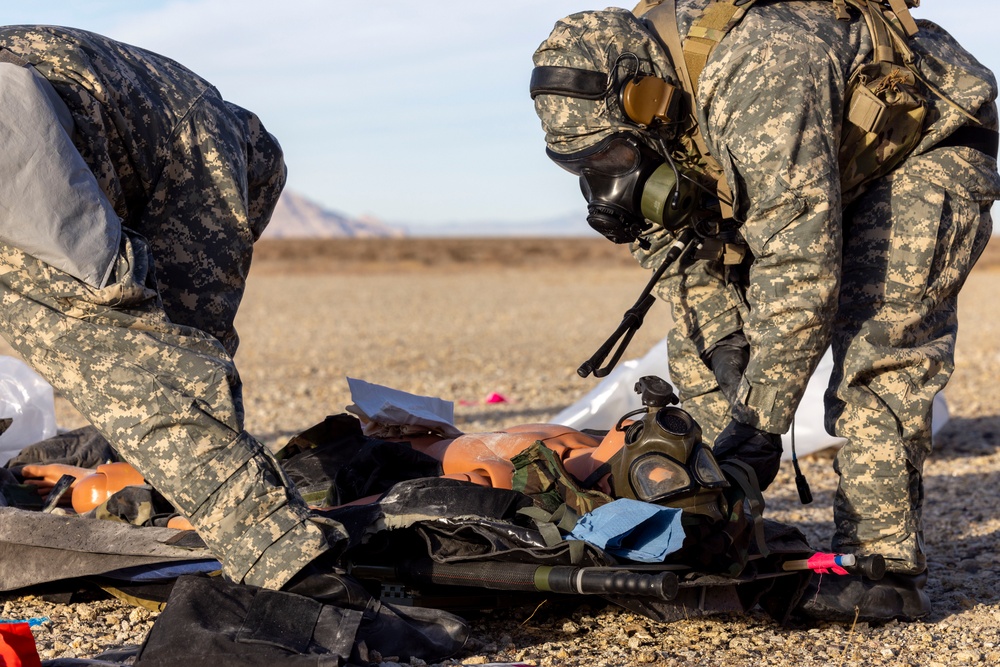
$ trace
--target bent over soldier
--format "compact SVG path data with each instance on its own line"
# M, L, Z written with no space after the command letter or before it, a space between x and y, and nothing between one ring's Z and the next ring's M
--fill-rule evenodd
M233 581L277 589L343 537L338 524L326 525L312 515L268 451L245 431L240 379L232 359L239 341L232 324L244 290L253 245L269 220L286 178L281 148L253 113L224 101L209 83L170 59L81 30L53 27L11 26L0 28L0 330L11 345L109 439L119 453L191 521Z
M551 159L580 178L591 225L615 242L627 244L647 268L674 260L657 289L672 306L675 325L668 337L671 376L687 409L700 421L719 459L736 458L751 464L764 488L774 479L780 463L782 433L788 432L810 375L829 346L836 364L826 396L826 429L848 441L835 460L840 480L835 499L833 549L886 557L888 574L880 582L837 576L805 592L803 611L815 617L848 620L914 619L929 614L921 516L924 498L921 471L931 448L931 407L953 372L958 292L991 235L990 206L1000 195L997 167L997 88L994 76L939 26L910 16L914 0L793 0L756 3L752 0L645 0L632 12L622 9L578 13L561 20L535 53L531 89Z

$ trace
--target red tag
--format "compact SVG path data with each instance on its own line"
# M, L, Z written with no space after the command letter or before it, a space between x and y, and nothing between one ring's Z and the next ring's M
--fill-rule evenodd
M24 622L17 623L0 623L0 663L5 667L41 667L41 662L29 624Z

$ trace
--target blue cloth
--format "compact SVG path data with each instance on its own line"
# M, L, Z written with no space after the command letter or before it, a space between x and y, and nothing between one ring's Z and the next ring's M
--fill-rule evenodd
M600 507L580 518L568 537L585 541L603 549L612 555L635 561L652 563L661 562L670 554L679 550L683 544L684 532L681 524L682 510L628 499L619 499Z
M11 620L0 620L0 624L14 624L27 623L31 627L37 627L49 621L49 617L36 617L31 619Z
M206 574L219 571L221 566L218 560L200 560L182 561L173 563L136 566L121 569L102 574L102 576L132 583L153 582L171 580L183 575Z

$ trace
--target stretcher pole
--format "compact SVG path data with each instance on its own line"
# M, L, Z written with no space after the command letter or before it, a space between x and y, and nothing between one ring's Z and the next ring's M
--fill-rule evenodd
M602 567L550 566L526 563L487 562L442 564L427 558L402 564L393 568L395 576L401 581L415 585L426 584L453 586L477 587L498 590L587 595L622 595L652 597L664 601L673 600L679 590L677 576L671 571L649 572L637 572L622 568ZM357 565L351 573L363 579L369 568Z

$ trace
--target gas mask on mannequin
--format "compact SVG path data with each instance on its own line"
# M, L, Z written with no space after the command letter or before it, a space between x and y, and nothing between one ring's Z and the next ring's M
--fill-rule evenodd
M724 518L726 506L722 491L730 486L708 446L703 443L701 429L690 414L675 405L677 399L668 383L654 376L640 378L636 386L646 407L624 416L616 428L625 431L624 446L608 461L614 495L674 507L718 521ZM626 418L642 413L642 417L628 426L622 425Z

